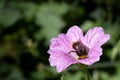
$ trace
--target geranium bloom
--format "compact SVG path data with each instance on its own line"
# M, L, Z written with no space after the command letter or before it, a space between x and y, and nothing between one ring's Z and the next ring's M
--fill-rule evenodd
M66 34L59 34L58 37L54 38L51 39L50 49L48 51L49 55L50 53L49 61L51 66L56 66L58 72L61 72L62 71L72 64L81 63L79 64L91 65L96 62L99 61L100 57L102 54L102 50L101 46L109 40L110 36L109 34L104 34L103 28L101 27L95 27L89 30L88 31L85 35L84 37L83 32L78 26L74 26L70 28Z

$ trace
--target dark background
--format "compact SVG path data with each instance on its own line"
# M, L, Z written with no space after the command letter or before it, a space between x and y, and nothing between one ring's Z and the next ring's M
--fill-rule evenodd
M62 80L62 77L64 77L64 80L86 80L86 73L83 72L78 65L73 65L68 68L65 72L58 74L56 71L56 69L50 66L48 61L49 55L47 51L49 48L49 42L51 38L55 37L60 33L66 33L69 27L76 25L80 26L83 30L85 33L89 29L96 26L102 26L104 29L105 33L107 33L111 35L110 39L106 44L102 46L103 50L103 54L100 61L89 67L88 67L92 80L119 80L120 78L120 1L118 0L0 0L0 80Z

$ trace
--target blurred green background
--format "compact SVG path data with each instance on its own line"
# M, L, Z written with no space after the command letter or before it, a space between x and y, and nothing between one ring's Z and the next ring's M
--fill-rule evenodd
M52 37L56 37L59 33L66 33L69 27L76 25L80 26L83 30L85 32L89 29L95 26L102 26L104 29L106 34L107 33L111 35L111 36L110 40L103 46L102 46L104 54L101 56L101 60L88 68L89 71L91 76L92 80L120 80L120 1L118 0L0 0L0 80L62 80L61 76L63 76L63 73L58 74L55 68L50 66L48 61L49 55L47 51L49 48L49 42ZM72 65L65 71L64 76L64 80L86 80L86 74L76 65Z

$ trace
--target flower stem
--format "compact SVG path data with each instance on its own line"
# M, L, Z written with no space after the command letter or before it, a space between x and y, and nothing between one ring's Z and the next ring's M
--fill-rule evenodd
M64 77L65 71L64 71L61 77L61 80L64 80Z
M90 77L90 75L87 68L86 69L86 65L82 64L79 64L79 65L83 71L87 74L87 80L91 80Z
M87 80L90 80L90 75L87 68L85 68L84 71L86 72L87 76Z

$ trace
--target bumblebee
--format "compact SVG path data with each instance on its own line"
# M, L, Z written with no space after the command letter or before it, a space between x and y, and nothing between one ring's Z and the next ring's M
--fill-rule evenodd
M74 42L72 46L75 51L71 51L68 53L75 52L77 54L78 58L78 60L83 59L88 57L88 53L89 49L85 46L81 43L83 42L75 42L75 44Z

